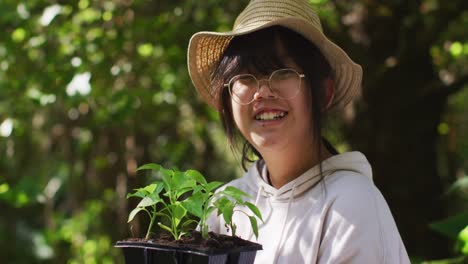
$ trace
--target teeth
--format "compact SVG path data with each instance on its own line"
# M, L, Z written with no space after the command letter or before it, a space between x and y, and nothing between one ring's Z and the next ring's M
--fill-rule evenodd
M281 118L285 116L287 114L284 112L264 112L260 114L255 116L255 119L258 120L273 120Z

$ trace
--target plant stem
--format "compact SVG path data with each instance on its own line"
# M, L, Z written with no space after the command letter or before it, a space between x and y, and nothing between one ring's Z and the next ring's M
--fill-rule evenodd
M204 222L202 218L200 221L200 225L201 229L200 229L202 237L205 238Z
M174 213L169 208L169 210L171 217L171 224L172 234L175 240L178 240L178 234L177 230L178 231L176 226L175 225Z
M152 214L150 222L149 227L146 234L145 239L149 239L150 233L153 225L156 218L156 214ZM155 209L155 207L153 211L157 211Z
M201 217L200 222L202 238L206 239L208 236L208 230L205 217L209 217L205 214L208 213L205 211L208 211L204 208L208 207L205 205L203 208L202 219Z

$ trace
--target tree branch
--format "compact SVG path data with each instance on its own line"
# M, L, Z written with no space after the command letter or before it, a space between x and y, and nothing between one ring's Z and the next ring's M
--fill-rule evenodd
M445 85L440 83L438 83L429 88L423 95L423 97L432 96L438 96L447 97L458 92L464 88L468 86L468 74L465 74L459 78L453 83L449 85Z
M460 77L458 80L451 84L442 88L445 90L445 95L448 96L458 92L464 88L467 87L468 83L468 74L465 75Z

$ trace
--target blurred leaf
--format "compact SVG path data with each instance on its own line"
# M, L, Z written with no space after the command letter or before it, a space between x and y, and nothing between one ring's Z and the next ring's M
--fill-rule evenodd
M431 223L430 225L431 229L432 229L442 234L452 238L457 239L460 232L467 226L468 220L468 212L464 213L461 213L443 220Z

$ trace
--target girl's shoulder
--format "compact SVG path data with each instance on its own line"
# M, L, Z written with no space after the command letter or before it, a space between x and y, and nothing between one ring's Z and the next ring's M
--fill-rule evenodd
M407 263L407 255L391 211L383 195L369 177L352 171L338 171L325 179L323 211L325 221L323 222L324 234L322 245L340 245L345 252L352 252L363 257L363 259L372 258L378 259L382 263ZM373 252L377 255L371 257L369 252Z
M373 219L391 218L393 220L390 210L386 201L379 189L374 184L370 178L362 174L352 171L341 170L330 175L325 178L322 185L322 193L324 201L324 209L331 210L334 212L338 212L344 217L348 219L355 219L361 222L367 223Z

